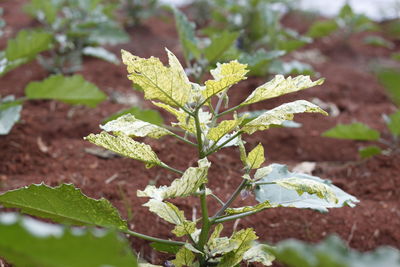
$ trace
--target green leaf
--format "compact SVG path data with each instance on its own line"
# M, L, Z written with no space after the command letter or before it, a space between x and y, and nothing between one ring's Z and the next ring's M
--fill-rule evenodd
M233 234L231 237L232 242L237 242L238 244L238 248L224 255L221 260L217 267L230 267L235 266L241 262L245 254L252 246L252 242L258 238L252 228L246 228L248 229L243 229Z
M198 47L198 41L195 35L195 24L189 21L185 14L180 11L176 8L172 8L175 19L176 26L179 37L180 42L182 46L183 53L186 60L188 62L194 58L199 58L200 54L200 51Z
M159 59L153 57L146 59L135 56L124 50L122 50L122 59L127 68L129 74L128 78L143 89L146 99L157 99L171 106L183 107L188 101L192 90L192 86L185 73L183 68L174 54L167 50L169 61L169 67L165 67Z
M246 165L251 169L256 169L258 168L264 163L265 159L264 153L264 149L261 143L259 143L254 149L250 151L247 157L246 161Z
M270 253L274 254L277 260L289 267L314 267L318 266L331 267L373 267L380 266L395 267L400 266L400 252L394 248L388 247L380 247L373 251L369 252L361 253L350 248L346 247L345 243L336 236L330 236L318 244L314 245L300 241L291 239L280 242L274 247L266 248Z
M339 29L337 22L334 19L330 20L318 21L312 24L306 35L312 38L319 38L327 36Z
M85 105L89 107L94 107L106 99L106 95L96 87L97 86L87 81L80 75L75 75L68 77L61 75L53 75L40 82L30 82L25 89L25 94L28 99L52 99L75 105Z
M105 124L110 121L114 120L121 116L128 114L130 114L134 116L138 119L152 124L158 125L162 125L164 121L162 117L158 111L150 109L142 109L138 107L131 107L133 108L126 109L118 112L104 119L102 123Z
M175 235L179 237L193 233L196 229L195 226L195 222L188 221L185 217L183 211L179 210L176 206L171 203L167 202L163 202L155 199L151 199L142 206L148 207L150 211L154 213L161 218L170 223L177 226L172 231Z
M104 125L101 125L100 128L108 132L114 132L116 133L121 132L128 136L135 137L144 137L149 136L149 137L158 139L159 138L166 135L172 135L173 133L166 129L156 125L137 119L132 114L127 114L120 117L115 120L109 122Z
M127 157L141 161L146 163L146 167L150 168L157 165L161 165L162 163L149 145L145 144L135 141L127 135L120 133L116 136L111 135L105 132L101 132L100 134L91 134L85 138L85 139L94 144L102 147Z
M108 19L107 23L103 23L99 24L96 21L96 27L89 29L88 43L104 45L115 45L129 42L130 36L116 23L112 23Z
M12 61L24 58L26 58L30 60L34 58L38 53L48 50L53 40L53 38L51 34L45 32L37 31L21 30L14 39L9 39L7 43L7 47L5 51L5 55L8 61Z
M30 15L37 18L37 19L46 21L50 25L54 23L57 17L57 15L61 6L60 1L48 0L31 0L28 4L23 7L24 11Z
M203 96L207 99L230 88L232 86L242 80L246 79L246 75L249 70L246 69L247 65L242 64L235 60L228 63L222 63L224 64L217 63L217 68L211 70L211 73L214 79L215 80L209 80L205 82L206 89L202 92Z
M293 120L294 114L301 113L320 113L324 115L328 115L326 112L316 105L304 100L298 100L293 102L287 103L277 107L264 113L257 118L244 125L241 130L249 134L262 130L266 130L274 126L278 126L283 125L283 123L289 120Z
M175 259L171 261L176 267L188 266L192 266L193 263L195 259L195 257L194 253L185 247L181 247L177 254Z
M0 204L5 207L21 209L21 212L34 216L51 219L56 222L67 224L93 226L108 227L120 229L127 229L126 221L122 220L118 212L109 201L103 198L99 200L93 199L86 196L81 191L70 184L63 184L57 187L50 187L43 184L37 185L33 185L9 191L0 195Z
M154 199L161 200L178 197L184 197L192 195L197 192L201 185L207 183L207 179L208 171L211 163L205 158L198 161L199 167L191 167L187 169L184 173L181 178L176 179L172 182L170 186L162 186L158 188L152 185L147 186L144 191L138 190L136 194L140 197L149 197Z
M222 55L232 46L240 34L237 32L223 31L222 33L213 35L211 38L211 42L209 46L207 46L204 50L204 54L206 58L210 63L214 63L219 60Z
M166 244L164 243L153 242L149 245L154 249L160 252L163 252L172 254L176 254L179 250L181 247L182 246Z
M114 64L118 65L120 62L116 55L102 47L85 47L84 49L83 47L82 53L85 55L95 57Z
M341 139L357 140L362 141L374 141L380 139L380 133L373 129L362 123L358 123L346 124L339 124L333 128L326 131L321 136Z
M14 125L20 119L20 115L22 108L22 104L17 100L16 102L14 96L10 95L11 96L7 96L2 99L0 99L0 135L7 135L11 130Z
M286 94L309 88L314 86L321 85L324 81L324 79L320 79L316 81L312 82L309 76L305 76L301 75L294 78L290 77L285 79L283 75L276 75L274 79L262 85L255 89L249 97L242 103L239 105L242 106L247 105Z
M362 159L364 159L372 157L376 155L382 154L381 153L382 151L380 147L376 146L367 146L369 147L365 147L359 150L359 153Z
M269 246L255 242L253 242L252 247L247 251L245 253L243 257L243 260L247 261L249 263L253 262L257 262L261 263L265 266L270 266L275 259L275 258L271 253L267 251L267 248L269 248Z
M327 212L329 208L333 208L347 206L353 207L359 202L357 198L346 193L336 186L332 185L330 181L324 180L317 177L300 173L293 173L288 171L287 166L279 164L272 164L264 168L269 168L269 171L266 176L256 182L259 183L266 183L266 184L257 186L255 192L256 200L261 203L269 202L273 206L278 206L314 209L323 212ZM303 193L300 197L297 192L289 189L284 188L276 184L278 182L288 178L293 178L306 179L315 182L323 183L331 189L338 200L337 203L327 201L309 193Z
M398 137L400 136L400 110L398 110L398 111L388 116L387 126L393 136Z
M264 76L268 72L268 68L272 61L284 55L285 55L286 52L282 50L276 50L268 51L268 52L263 49L259 49L254 52L251 53L241 52L239 58L239 62L243 64L247 64L248 65L250 70L249 75L250 76Z
M0 245L1 257L10 263L17 267L29 267L33 266L50 267L92 267L107 266L130 267L136 267L137 263L136 256L132 253L130 243L119 234L115 232L96 229L71 229L52 224L41 222L28 217L19 217L15 214L11 213L0 214Z
M394 48L394 44L391 42L379 36L368 36L364 38L363 42L368 45L376 46L380 47L384 47L389 49L393 49Z
M299 194L300 197L303 193L307 193L311 195L317 195L320 199L324 199L329 202L338 203L338 199L333 191L330 186L327 185L322 182L320 182L308 179L296 178L288 178L275 181L276 184L283 187L287 189L294 190Z
M399 107L400 107L400 71L396 69L384 68L386 69L380 69L377 73L378 78L380 83L384 86L392 101Z

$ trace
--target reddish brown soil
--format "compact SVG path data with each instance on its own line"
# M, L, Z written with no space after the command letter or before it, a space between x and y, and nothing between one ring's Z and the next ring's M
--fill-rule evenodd
M357 151L362 143L323 138L319 134L338 123L346 123L357 120L385 132L381 114L392 112L394 108L369 68L369 64L377 58L389 57L390 50L363 46L361 36L354 36L346 46L336 38L324 38L307 48L318 48L328 58L325 62L313 65L326 81L323 86L250 106L248 110L267 109L284 102L300 99L310 100L316 97L323 101L336 103L342 113L336 117L305 114L296 117L304 126L297 129L274 129L245 137L250 148L260 142L265 146L268 163L279 162L292 166L305 161L317 162L315 175L330 179L338 186L360 199L361 203L355 208L332 209L328 214L321 214L313 211L284 208L270 210L225 226L228 235L234 228L254 227L261 240L271 243L290 238L316 242L333 233L340 235L351 247L364 251L373 249L381 245L389 245L400 248L400 156L380 156L363 161L358 158ZM84 152L85 148L94 147L82 138L93 132L99 132L98 126L105 117L125 107L107 100L95 109L73 108L64 104L46 101L31 101L24 104L21 121L8 136L0 136L0 193L29 184L42 182L53 186L63 183L72 183L81 188L85 194L97 198L104 197L110 200L126 218L128 208L134 214L128 221L133 230L160 237L173 238L170 232L171 226L148 212L142 205L147 200L136 197L136 190L143 189L150 181L160 185L169 183L175 176L167 171L157 168L147 169L139 162L124 158L102 159ZM152 19L143 26L129 30L133 40L128 44L112 48L116 53L122 48L140 56L156 56L165 59L164 46L179 55L180 51L173 23ZM241 165L236 150L226 149L209 158L213 164L209 176L211 190L225 200L241 180ZM131 83L126 78L125 66L115 66L89 57L85 62L82 74L109 95L113 92L131 93ZM165 162L181 170L192 164L197 151L171 138L165 138L160 141L145 139ZM48 74L33 62L8 73L0 79L1 95L12 94L23 96L24 88L30 81L43 79ZM33 24L19 9L23 1L7 0L0 3L5 10L8 34L13 36L19 29ZM268 78L250 78L231 90L231 105L236 104L245 97L257 86ZM159 263L168 258L152 252L145 241L132 239L133 247L152 262ZM192 212L200 213L198 199L176 201L189 217ZM237 201L236 205L254 203L250 198ZM285 19L287 25L297 25L297 20ZM217 203L210 200L212 213L218 208ZM48 149L47 153L39 148L40 139ZM116 174L117 178L107 185L105 181ZM151 107L150 102L141 102L142 107ZM0 48L6 46L3 39ZM163 113L169 121L169 115Z

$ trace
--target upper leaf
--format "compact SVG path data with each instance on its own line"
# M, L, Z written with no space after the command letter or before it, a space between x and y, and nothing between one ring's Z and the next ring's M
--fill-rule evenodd
M157 215L161 218L170 223L176 225L175 229L172 231L175 235L179 237L185 235L193 233L195 230L195 223L187 220L184 215L184 212L179 210L176 206L171 203L167 202L163 202L159 200L154 199L150 199L148 202L143 205L149 208L149 210Z
M124 50L122 50L122 59L124 64L127 65L128 74L128 78L138 85L144 90L145 98L148 99L157 99L169 105L183 107L188 102L191 91L191 85L185 73L183 68L173 53L167 50L169 61L169 67L164 66L158 58L151 57L146 59L135 56Z
M143 137L148 136L152 138L159 138L166 135L171 135L172 133L164 128L135 118L136 117L130 114L127 114L120 117L115 120L109 122L104 125L101 125L100 128L108 132L121 132L128 136L139 137Z
M243 116L242 118L231 120L225 120L219 123L216 127L210 128L207 134L207 138L214 141L218 141L219 140L224 136L232 131L243 122L244 118Z
M208 170L210 166L210 162L205 158L198 161L199 167L191 167L186 170L181 178L176 179L172 182L170 186L162 186L158 188L152 185L148 185L143 192L138 189L137 195L140 197L149 197L154 199L161 200L178 197L185 197L194 194L199 188L203 184L207 182L207 178Z
M246 251L242 259L250 263L251 262L257 262L261 263L266 266L270 266L275 259L275 258L272 254L267 251L267 248L269 248L269 246L255 242L254 241L250 249Z
M289 93L294 92L312 87L317 85L321 85L324 81L324 79L320 79L316 81L312 82L309 76L305 76L301 75L294 78L290 77L285 79L283 75L276 75L274 79L255 89L250 96L248 96L246 100L239 105L242 106L247 105Z
M101 132L100 134L91 134L85 138L87 140L92 143L105 148L112 151L127 157L135 159L146 163L146 167L150 168L156 165L161 165L162 163L149 145L138 142L134 140L128 136L120 132L116 137L105 132Z
M293 120L294 114L299 113L309 112L311 113L316 112L328 115L326 112L316 105L304 100L298 100L293 102L287 103L277 107L264 113L257 118L244 125L241 130L249 134L251 134L256 131L269 129L272 125L282 125L286 121Z
M286 207L307 208L314 209L323 212L327 212L329 208L333 208L345 206L354 207L359 200L343 191L339 188L331 184L329 181L323 180L317 177L299 173L293 173L288 171L287 166L279 164L272 164L269 166L270 170L267 175L258 181L258 183L273 183L271 184L259 185L255 190L256 200L262 203L268 201L271 205L276 206L278 205ZM304 192L300 197L297 192L290 189L287 189L275 183L284 182L288 178L296 178L304 180L305 179L310 181L313 183L319 183L323 184L331 190L338 200L337 202L329 202L315 195ZM321 195L332 199L332 197L330 193L326 192Z
M34 216L51 219L55 222L78 225L85 225L107 227L122 229L127 229L126 221L122 220L118 212L109 201L103 198L99 200L93 199L86 196L78 189L72 185L64 184L53 188L43 184L39 185L33 185L10 191L0 195L0 204L6 207L21 209L21 212Z
M311 195L315 194L320 198L326 200L330 202L337 203L338 199L332 189L327 185L323 183L307 179L297 178L285 178L287 179L276 180L276 184L288 189L295 190L300 196L306 192Z
M101 91L100 91L96 85L87 81L80 75L76 75L69 77L61 75L53 75L40 82L30 82L25 89L25 94L28 99L51 99L61 101L70 104L81 105L85 105L90 107L94 107L101 102L106 99L106 95Z
M136 257L132 252L129 242L119 234L115 232L96 229L84 230L86 229L70 229L57 225L46 223L27 217L19 217L12 213L4 213L0 215L0 246L1 256L14 266L68 267L72 266L77 267L95 267L104 266L137 267L137 261Z
M378 140L380 136L379 132L373 129L362 123L353 123L351 124L339 124L333 128L330 129L326 131L322 134L322 136L327 137L343 139L357 140L364 141L371 141Z
M264 153L264 149L261 143L254 148L254 149L250 151L246 159L246 165L251 169L256 169L260 167L264 162L265 160Z
M252 228L246 228L248 229L243 229L233 234L231 237L232 242L237 242L238 244L238 248L224 255L221 261L217 266L220 267L230 267L234 266L238 264L242 261L244 254L251 248L252 244L252 242L258 238Z
M212 77L213 75L214 80L209 80L205 82L206 89L202 92L203 96L207 99L230 88L233 85L237 83L242 80L246 79L246 73L249 71L246 69L247 65L242 64L235 60L228 63L221 64L219 63L217 64L217 68L211 71Z

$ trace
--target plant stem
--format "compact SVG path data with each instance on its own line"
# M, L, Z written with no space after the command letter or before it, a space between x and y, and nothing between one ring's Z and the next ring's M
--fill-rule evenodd
M219 202L222 206L226 204L219 198L219 197L212 193L209 195L211 196Z
M173 132L173 136L182 141L193 146L196 146L197 148L197 144L192 142L191 141L186 139L183 137L181 137L181 136L174 133Z
M218 118L224 115L234 111L240 108L242 106L240 105L233 107L220 113L216 115L216 118Z
M215 145L219 142L217 141L212 145L210 149L212 149L206 153L205 156L207 156L215 152L220 149L228 143L230 142L243 133L243 132L240 131L238 132L230 138L224 142L219 146L215 148L214 149Z
M211 219L211 220L213 223L215 219L223 214L226 209L229 208L229 207L232 203L237 197L240 193L243 188L247 185L247 180L243 179L241 183L236 189L233 194L232 194L228 200L223 206Z
M184 172L181 171L169 166L170 165L168 165L164 163L163 163L160 165L159 166L174 172L182 175Z
M265 210L263 209L259 209L261 210L256 210L245 212L243 213L226 216L220 217L215 218L212 222L215 224L233 220L237 219L251 215L252 215L259 212Z
M132 231L127 229L128 230L123 230L121 231L129 235L143 239L148 241L160 243L172 245L176 245L181 246L185 244L184 242L169 240L167 240L150 236Z

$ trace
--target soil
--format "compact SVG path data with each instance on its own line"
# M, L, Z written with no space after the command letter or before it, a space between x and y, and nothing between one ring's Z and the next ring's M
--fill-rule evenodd
M229 223L225 227L227 236L234 229L254 227L261 240L272 244L290 237L315 243L330 234L337 234L353 248L366 252L384 244L400 248L400 155L377 156L367 160L359 160L358 151L365 143L324 138L321 133L339 123L348 123L357 120L386 133L381 115L396 110L371 70L373 63L386 60L393 51L364 45L362 41L363 34L358 34L345 42L337 36L324 38L308 46L304 50L317 49L323 54L318 62L310 62L321 76L326 78L326 82L321 86L250 106L247 110L268 109L282 103L299 99L311 100L317 98L326 103L334 103L340 112L338 116L325 117L311 114L299 115L295 120L303 124L301 128L273 129L244 137L249 149L261 141L266 150L267 163L284 163L292 167L303 162L316 162L316 167L312 174L332 180L334 184L358 198L361 202L354 208L331 209L329 213L323 214L314 211L285 208L272 209L253 216ZM128 106L108 100L93 109L71 106L50 101L29 101L24 104L21 120L8 136L0 136L0 193L34 183L43 183L54 186L64 183L73 183L89 196L96 198L104 197L111 201L128 221L132 230L165 238L174 238L170 232L171 226L148 212L147 208L142 207L146 199L136 197L136 191L151 183L159 185L168 184L176 176L160 168L146 169L142 163L125 158L102 159L86 152L85 148L94 148L83 137L100 131L98 126L105 117ZM117 53L121 48L143 57L156 56L166 60L164 46L180 56L181 51L172 19L151 18L140 27L130 28L131 42L111 49ZM81 74L110 96L116 92L135 95L139 99L143 99L141 93L131 90L131 83L126 77L126 70L123 65L117 66L92 58L86 58ZM228 148L210 157L212 164L209 176L209 187L224 201L241 181L241 164L236 150ZM150 144L164 162L182 170L194 163L195 150L172 138L165 137L161 140L143 139ZM35 61L10 72L0 79L0 95L14 94L19 97L23 96L25 87L30 81L43 79L48 75ZM22 0L6 0L1 2L7 24L7 36L14 36L18 30L35 24L21 10ZM239 103L258 85L266 81L268 77L247 79L231 90L230 101L231 105ZM161 264L171 257L151 251L146 241L132 239L133 248L151 262ZM190 198L176 202L189 218L200 214L198 199ZM285 24L304 31L298 13L284 19ZM236 200L235 205L255 203L252 197ZM210 212L215 212L219 205L210 199ZM137 105L151 109L151 102L139 101ZM161 110L168 123L172 117ZM0 44L0 49L5 48L4 37ZM397 40L395 50L400 51L400 44Z

